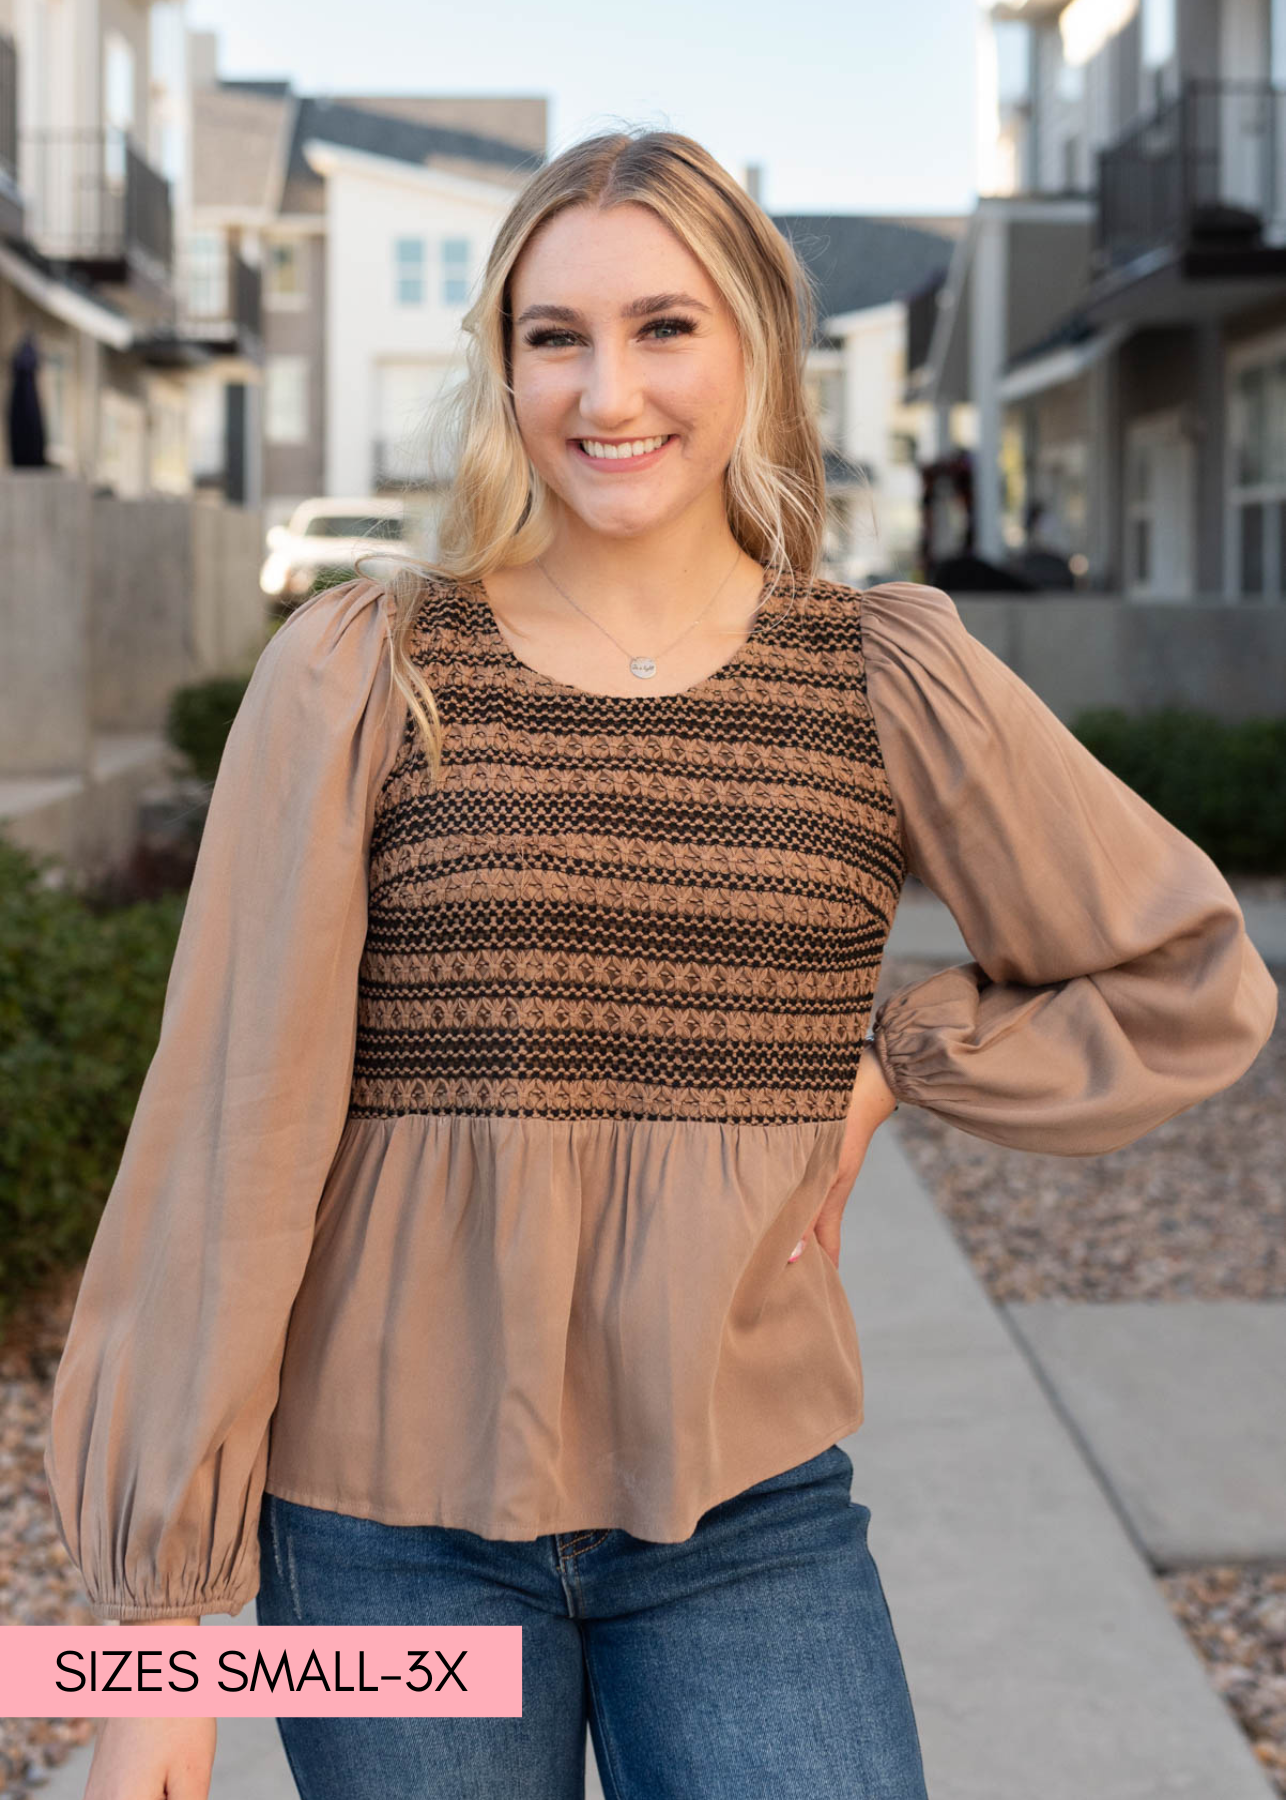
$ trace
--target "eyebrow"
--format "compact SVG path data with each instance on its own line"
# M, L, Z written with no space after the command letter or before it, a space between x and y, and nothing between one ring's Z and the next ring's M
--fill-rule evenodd
M678 306L687 306L708 313L712 310L693 296L677 292L643 296L622 307L620 316L625 319L641 317ZM582 316L576 309L547 303L527 307L514 322L518 325L538 318L573 324L583 322Z

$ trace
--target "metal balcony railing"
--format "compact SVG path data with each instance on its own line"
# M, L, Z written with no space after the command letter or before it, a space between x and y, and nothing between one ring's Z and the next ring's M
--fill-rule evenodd
M244 259L222 239L203 236L191 242L179 253L177 274L180 293L179 320L182 334L213 342L226 341L231 348L259 343L262 336L261 270Z
M1198 243L1210 248L1243 249L1286 240L1286 91L1266 82L1193 78L1172 99L1098 155L1098 203L1094 260L1101 273L1161 249L1185 250Z
M169 183L147 160L125 131L112 128L49 130L24 134L24 185L28 198L28 229L37 247L52 259L91 265L106 279L123 279L125 265L140 264L154 279L169 280L173 262L172 212Z

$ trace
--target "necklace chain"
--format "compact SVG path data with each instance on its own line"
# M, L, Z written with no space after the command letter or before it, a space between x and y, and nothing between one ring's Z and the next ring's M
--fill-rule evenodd
M737 557L732 566L721 580L711 598L684 630L663 649L651 657L632 655L607 628L568 594L546 568L542 559L536 558L537 565L560 594L579 612L606 635L627 659L631 672L640 679L648 679L656 673L657 657L667 655L709 613L740 560L742 550L738 547Z

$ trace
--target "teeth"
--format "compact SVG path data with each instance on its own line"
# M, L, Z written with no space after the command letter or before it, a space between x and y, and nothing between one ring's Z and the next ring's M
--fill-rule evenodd
M583 449L590 455L606 459L618 459L645 454L658 447L668 440L664 435L617 445L601 443L595 440L579 440Z

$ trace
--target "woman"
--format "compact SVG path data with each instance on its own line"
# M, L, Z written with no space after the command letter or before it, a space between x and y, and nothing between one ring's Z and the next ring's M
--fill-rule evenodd
M521 1719L280 1721L301 1795L581 1793L586 1716L610 1795L923 1796L919 1741L898 1647L840 1440L863 1420L858 1338L837 1270L841 1216L874 1130L905 1099L996 1142L1073 1155L1114 1149L1238 1078L1271 1032L1277 994L1211 861L1096 761L1010 671L969 636L945 593L901 582L861 592L815 576L824 517L822 455L802 384L814 309L798 265L773 224L696 142L650 131L579 143L534 176L502 225L474 308L455 478L437 567L351 581L300 606L262 654L228 740L174 963L160 1041L85 1275L56 1387L47 1469L60 1529L100 1618L194 1620L257 1600L260 1623L521 1623L525 1704ZM213 1722L108 1723L89 1783L92 1800L204 1794ZM891 994L862 1050L888 928L908 870L948 900L975 959Z

